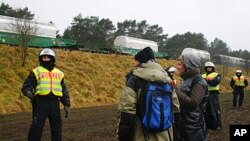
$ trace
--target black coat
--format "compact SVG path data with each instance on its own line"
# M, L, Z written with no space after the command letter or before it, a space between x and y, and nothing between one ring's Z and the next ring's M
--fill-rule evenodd
M191 84L193 79L195 75L199 75L198 74L195 70L191 70L182 75L183 81L177 88L176 91L180 104L180 109L181 111L179 119L176 124L177 124L179 135L179 139L178 137L177 141L207 141L207 134L208 134L203 113L203 111L205 107L204 99L206 96L206 91L207 83L202 79L198 82L194 84L192 88L191 89Z

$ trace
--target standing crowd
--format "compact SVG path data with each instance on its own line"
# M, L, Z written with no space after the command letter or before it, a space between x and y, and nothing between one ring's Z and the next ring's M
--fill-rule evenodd
M221 74L216 72L216 68L213 62L205 62L204 67L205 73L201 74L201 59L191 52L183 52L178 59L178 64L174 67L167 67L165 71L156 61L151 48L150 47L146 47L135 55L135 69L129 73L126 78L125 86L122 92L118 106L118 124L117 137L119 141L208 141L208 130L219 130L222 128L221 117L221 112L219 98L220 83L222 79ZM230 85L233 90L233 108L237 107L241 108L244 97L244 91L248 84L247 79L242 74L241 70L236 70L236 76L233 76ZM162 87L157 87L160 89L152 89L151 85L164 85L168 84L172 86L171 95L172 100L169 113L173 116L166 115L162 105L163 105L169 101L164 101L163 94L160 93ZM181 78L180 84L177 84L173 74L177 71ZM168 122L169 117L172 118L171 124L168 128L161 130ZM141 95L146 95L145 99L141 100ZM143 106L147 108L142 110L138 108ZM238 97L240 98L237 106ZM159 115L154 113L158 111ZM150 85L144 85L150 83ZM150 93L151 95L147 98Z
M125 86L122 92L118 106L118 118L117 139L120 141L208 141L208 129L218 130L222 128L221 119L221 112L219 98L220 83L222 79L221 74L216 72L216 68L213 62L206 62L204 66L205 73L201 75L201 59L194 54L186 52L181 54L175 67L171 66L164 69L161 65L157 63L155 58L154 53L150 47L146 47L134 56L135 67L126 77ZM65 117L67 117L70 111L70 97L64 79L64 73L56 67L56 54L51 48L46 48L41 50L38 57L40 65L32 70L23 84L22 91L24 95L30 99L32 106L32 122L29 130L28 137L28 141L37 141L41 140L42 133L45 122L48 116L50 127L52 141L62 141L62 123L59 102L63 104L65 112ZM236 75L232 77L230 85L233 90L233 107L242 108L244 97L244 89L248 86L248 82L241 70L237 70ZM182 79L178 85L174 75L177 71ZM208 111L212 111L210 114Z

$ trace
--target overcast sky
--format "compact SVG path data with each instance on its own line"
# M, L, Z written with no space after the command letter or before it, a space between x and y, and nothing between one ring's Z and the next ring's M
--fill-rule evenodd
M227 43L231 50L237 50L241 49L250 51L250 0L0 0L0 2L6 3L15 8L21 8L28 7L31 12L35 14L35 19L40 22L46 22L53 21L58 29L60 30L60 35L69 26L75 16L81 13L83 17L92 16L98 16L100 19L105 18L109 18L116 27L117 22L122 22L125 20L134 20L139 21L146 20L149 25L153 25L157 24L161 27L163 27L164 33L170 35L167 37L171 37L176 34L183 34L189 31L192 32L204 34L209 43L217 37Z

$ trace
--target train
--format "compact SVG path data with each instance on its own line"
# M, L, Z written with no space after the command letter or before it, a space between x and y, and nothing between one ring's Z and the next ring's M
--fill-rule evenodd
M215 54L213 57L213 61L217 64L219 64L227 66L241 67L246 65L246 60L242 58L235 57L219 54Z
M56 26L52 23L47 23L37 22L30 20L25 20L27 24L36 30L35 34L34 34L32 39L28 42L28 46L33 47L41 47L39 48L46 47L54 47L70 49L76 49L77 45L77 43L75 40L59 38L56 37L57 31ZM19 45L18 35L19 35L16 29L19 25L23 24L25 22L21 22L19 21L24 21L24 19L17 18L0 15L0 43L3 44L15 45L15 46Z
M156 57L161 58L170 58L170 55L167 53L158 51L158 46L156 42L148 40L136 38L124 36L119 36L115 38L114 43L115 48L105 49L93 49L89 48L87 49L82 47L78 45L76 40L59 38L56 37L57 33L57 31L56 26L52 23L47 23L37 22L30 20L25 20L30 26L36 29L36 31L34 35L30 41L28 42L28 46L31 47L36 47L40 48L47 47L58 48L62 48L66 50L76 50L92 52L101 53L119 53L123 54L134 55L143 48L148 46L152 48ZM19 33L15 30L19 25L17 24L23 24L23 23L19 21L24 21L24 19L17 18L0 15L0 44L7 44L17 46L20 44L18 39Z
M210 60L211 59L210 54L209 52L205 50L201 50L193 48L186 48L182 51L182 55L183 54L191 52L195 54L200 58L201 58L201 62L205 62Z
M78 50L95 52L100 53L112 53L117 52L123 54L134 55L145 47L150 46L154 52L154 53L157 58L164 58L168 59L172 56L168 53L159 51L157 43L153 41L121 35L116 37L114 41L114 49L110 50L101 50L81 49L77 44L77 40L58 38L56 37L57 33L56 26L52 23L45 23L28 20L28 22L32 27L36 28L36 33L33 38L29 41L28 46L41 48L45 47L62 48L66 50ZM0 15L0 44L7 44L17 46L19 45L18 34L14 29L15 29L18 23L16 22L21 20L18 18L11 17ZM216 64L231 66L236 66L238 67L243 66L247 63L244 59L220 54L216 54L211 57L209 52L205 50L201 50L192 48L185 48L182 52L192 52L199 56L203 62L208 61L212 61Z
M114 46L116 51L123 54L134 55L144 48L147 47L153 48L152 49L156 58L162 58L169 59L171 57L170 54L166 53L167 52L162 52L158 51L158 46L156 42L149 40L138 38L137 38L126 36L120 35L122 36L117 36L114 41Z
M186 53L191 52L195 54L199 57L201 58L201 62L204 64L207 61L211 61L215 63L215 64L219 64L225 66L242 67L244 67L246 64L246 60L242 58L234 57L220 54L216 54L211 56L209 52L205 50L201 50L192 48L185 48L182 52L182 53Z

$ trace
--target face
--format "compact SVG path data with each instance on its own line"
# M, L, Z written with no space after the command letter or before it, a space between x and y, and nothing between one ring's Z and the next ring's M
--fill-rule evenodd
M49 62L50 61L50 57L46 55L44 56L42 56L42 60L45 62Z
M177 69L179 73L180 74L181 74L186 71L186 69L184 65L184 63L183 65L181 61L178 61L177 68Z
M134 58L135 66L139 66L140 64L140 62L135 59Z
M239 76L242 74L238 72L235 74Z
M212 67L207 67L206 70L207 72L211 72L212 71Z

